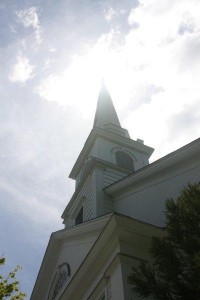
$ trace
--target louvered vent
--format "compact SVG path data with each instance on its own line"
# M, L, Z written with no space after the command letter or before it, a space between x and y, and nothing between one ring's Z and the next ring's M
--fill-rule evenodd
M118 166L122 167L129 170L134 171L134 165L133 160L130 155L129 155L123 151L117 151L115 154L116 158L116 162Z

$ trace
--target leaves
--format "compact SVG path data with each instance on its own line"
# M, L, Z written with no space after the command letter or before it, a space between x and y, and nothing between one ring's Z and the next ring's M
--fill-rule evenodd
M166 201L166 225L167 237L160 238L156 237L152 237L152 244L150 250L150 254L152 258L152 263L141 262L138 267L133 269L132 273L128 276L128 281L133 287L132 289L138 293L141 298L145 298L151 296L155 299L162 300L200 300L200 184L188 184L188 186L183 189L180 194L175 200L171 199Z
M6 300L4 299L15 300L21 300L25 299L26 295L26 294L20 291L19 286L19 281L16 280L16 274L21 267L19 266L17 266L13 271L9 272L8 276L6 277L5 277L2 275L0 275L0 300ZM2 266L4 265L6 261L5 257L1 257L0 260L0 266Z

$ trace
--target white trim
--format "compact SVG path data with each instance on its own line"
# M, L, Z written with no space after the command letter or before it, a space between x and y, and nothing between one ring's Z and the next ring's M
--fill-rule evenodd
M112 160L114 165L115 163L117 166L116 157L116 152L121 151L127 153L132 159L134 164L134 162L137 162L137 160L133 153L132 152L127 150L126 148L122 147L114 147L114 149L113 147L111 151L112 155Z
M81 152L75 163L73 168L69 176L69 178L76 179L78 173L79 173L83 163L88 155L97 137L102 137L110 141L112 141L116 143L120 146L126 147L130 149L130 150L134 150L139 151L145 153L148 157L149 158L153 152L155 150L154 149L131 139L112 132L101 128L96 127L94 128L93 128L89 135Z
M81 295L83 295L88 286L93 279L97 267L97 265L99 269L99 262L98 258L101 253L101 262L106 261L110 255L112 252L112 259L108 263L108 267L113 260L118 252L119 242L120 238L128 240L135 235L138 241L137 234L146 233L143 235L150 239L154 235L163 235L163 231L161 228L145 223L139 221L119 214L112 214L112 216L109 220L91 249L83 262L80 266L78 270L74 275L63 293L60 298L60 300L64 300L67 294L69 299L71 298L81 299ZM139 256L137 259L141 259ZM77 286L80 288L77 290Z
M71 209L77 205L77 200L76 198L81 189L88 177L88 176L92 176L90 174L95 167L99 167L104 169L107 167L111 168L117 171L123 172L125 177L128 175L133 173L131 170L125 169L115 164L99 159L95 157L91 157L91 159L87 165L86 167L84 176L77 187L71 199L65 209L61 217L64 219L63 223L65 223L68 215L71 214Z
M183 147L154 162L141 169L130 175L109 186L104 189L107 195L113 195L116 193L124 193L125 189L131 188L139 184L144 185L148 180L148 183L157 177L161 178L161 176L172 173L174 174L174 170L179 170L184 168L194 162L197 167L198 163L197 162L200 158L200 138L190 144Z

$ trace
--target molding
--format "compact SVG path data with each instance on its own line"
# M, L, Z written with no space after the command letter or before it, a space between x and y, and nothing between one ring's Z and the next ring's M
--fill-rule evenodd
M112 268L119 263L119 256L115 257L118 253L120 245L120 234L123 230L131 234L138 233L142 228L145 232L145 236L151 237L155 233L163 234L163 229L157 226L154 226L137 220L120 214L113 213L103 229L86 257L83 261L76 273L74 275L66 288L60 298L60 300L69 299L80 299L93 279L97 276L98 272L101 280L102 275L100 274L104 274L109 276L109 272L112 272ZM100 266L98 258L101 254L101 264ZM104 263L105 265L105 271L101 270ZM127 240L129 242L130 240L130 236ZM130 232L130 226L132 230ZM80 288L77 290L77 286ZM98 286L99 279L97 283Z
M117 266L119 263L120 265L120 253L117 253L112 260L106 269L96 285L87 298L87 300L96 300L99 295L100 292L101 294L102 289L106 288L106 286L110 279L112 272Z
M59 240L55 239L54 234L53 232L50 237L49 242L46 249L41 265L35 282L30 298L31 299L38 299L37 294L43 286L43 282L42 278L46 276L46 273L51 273L51 270L53 263L52 259L50 264L49 262L48 264L48 257L50 252L52 257L56 257L56 255L58 252L60 245L60 244ZM51 280L53 278L52 276Z
M76 273L74 275L66 288L63 292L64 293L60 296L60 300L66 299L66 294L68 299L74 299L74 293L82 293L85 288L88 284L88 281L91 281L94 277L93 272L96 272L95 263L97 263L99 255L101 255L101 262L106 259L105 246L109 244L109 252L112 252L115 247L116 237L117 236L113 234L116 228L116 224L115 220L111 214L110 218L101 232L99 236L80 266ZM80 288L77 290L77 286ZM80 299L80 297L79 297L75 299Z
M41 265L32 293L30 299L38 299L37 295L38 291L40 291L43 285L44 279L48 276L45 274L50 274L51 272L50 268L51 269L57 257L58 249L60 246L62 241L66 239L76 238L79 236L87 235L89 233L95 233L95 232L103 229L109 221L112 216L112 214L107 214L109 215L102 216L96 219L88 221L84 223L82 223L71 228L63 229L56 232L52 233Z
M131 263L134 261L146 261L146 260L136 257L125 254L121 252L120 252L116 254L113 259L104 272L102 276L99 280L95 287L87 298L87 300L96 300L97 298L97 297L103 288L105 288L111 276L114 269L121 263L125 263L130 264L131 261Z
M109 272L113 271L111 267L115 265L116 261L114 259L115 255L119 252L119 245L122 235L129 243L131 234L140 234L141 232L145 233L145 236L149 236L163 234L164 232L162 228L122 215L118 213L112 213L81 224L73 227L55 232L52 234L35 284L31 297L31 299L39 299L38 296L42 295L45 288L44 283L44 278L49 282L53 278L49 277L47 280L47 274L50 274L56 263L57 255L59 247L62 245L62 241L69 240L76 237L86 235L90 232L100 231L96 240L83 261L76 272L70 280L68 285L59 297L60 300L65 299L73 299L74 294L80 293L84 293L88 286L94 278L96 271L101 275L102 269L102 264L105 264L105 269L104 273L108 275L105 271ZM101 264L99 264L99 258L101 255ZM128 235L124 235L123 233L127 232ZM77 285L79 288L77 291Z
M142 152L150 157L154 150L154 149L139 142L112 132L108 130L103 129L99 127L94 127L90 133L80 154L76 161L72 170L69 176L69 178L76 179L77 175L80 171L82 164L82 163L86 158L94 143L97 137L101 137L105 139L116 143L119 145Z
M112 184L104 189L107 195L111 196L111 195L124 193L124 190L137 185L142 185L146 182L149 181L149 182L158 177L160 178L163 175L167 173L171 173L186 166L200 158L200 139L198 139L193 142L181 148L150 164L145 167L126 177L121 179L117 182Z
M55 239L60 240L72 237L77 237L77 236L85 234L89 232L93 232L101 228L105 225L105 222L109 220L112 215L112 213L106 215L104 215L94 219L92 219L74 226L65 228L65 229L58 231L52 234L53 235Z

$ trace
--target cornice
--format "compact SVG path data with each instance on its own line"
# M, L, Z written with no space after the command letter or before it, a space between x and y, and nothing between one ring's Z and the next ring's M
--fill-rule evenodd
M76 238L79 236L86 235L89 233L93 232L93 233L104 228L112 216L112 214L108 214L98 218L88 221L72 227L60 230L56 232L52 233L46 250L41 266L37 277L31 297L31 299L34 298L43 283L43 277L46 277L46 274L51 272L49 270L52 266L54 260L57 256L56 255L58 252L58 248L60 247L62 239L63 240L72 238Z
M54 234L52 233L50 237L48 245L46 249L45 254L42 261L34 286L32 292L30 299L37 299L37 294L43 284L43 280L40 280L45 276L46 272L47 274L51 272L50 268L52 267L52 260L50 264L48 262L49 251L51 253L52 257L56 257L56 253L58 253L58 251L60 244L59 240L58 240L54 238Z
M78 225L72 226L56 232L52 234L54 238L54 239L61 240L66 239L64 238L76 237L80 235L95 231L103 227L107 221L108 221L112 214L107 214L94 219L89 220Z
M193 142L173 152L145 167L126 177L121 179L115 183L112 184L104 189L107 195L111 195L122 192L132 186L137 184L144 183L150 179L152 180L157 177L173 171L184 166L189 165L192 161L196 161L200 156L200 139L198 139Z
M76 177L80 170L82 165L82 163L86 158L93 145L95 140L97 137L101 137L113 142L115 142L121 146L125 146L130 149L134 149L139 151L142 152L150 157L154 150L154 149L150 147L145 145L126 137L110 131L108 130L103 129L99 127L94 127L90 133L79 156L76 161L72 170L69 176L69 178L76 179Z
M101 252L101 261L103 260L102 249L103 251L105 245L109 240L110 250L112 250L111 244L112 245L112 241L115 240L114 231L116 227L116 223L114 218L112 214L106 225L102 231L86 257L75 274L74 275L66 288L60 298L60 300L64 300L67 294L68 299L73 296L74 293L77 292L77 286L79 287L79 291L81 291L81 288L85 285L83 282L87 282L89 278L91 279L93 275L89 272L88 273L89 267L93 266L94 268L94 264Z
M77 291L77 285L81 291L81 289L85 289L85 285L93 279L93 273L96 269L95 264L99 265L99 257L101 254L101 262L109 257L110 253L113 253L113 257L109 263L105 271L105 275L110 273L114 263L117 259L113 260L118 251L119 240L122 236L130 241L130 233L141 234L142 231L147 236L152 236L152 233L157 235L158 232L163 232L163 229L158 227L132 218L118 213L111 213L70 228L57 231L52 234L40 269L38 275L32 294L31 299L38 299L37 295L40 295L40 289L43 289L44 278L53 271L52 269L56 262L58 250L64 240L69 240L73 237L75 238L79 235L87 234L89 232L96 232L96 230L100 230L97 238L89 252L76 272L71 279L68 285L59 299L65 299L66 294L68 299L73 299L71 298ZM124 235L121 229L128 233L128 237Z
M163 229L157 226L154 226L120 214L112 213L108 221L86 257L64 291L59 300L72 299L72 297L76 296L76 299L80 299L81 295L84 291L92 279L96 276L95 272L97 272L96 267L99 268L99 255L101 255L101 264L109 258L108 265L104 273L105 275L109 275L109 273L117 262L118 264L120 258L118 254L119 249L120 245L120 234L122 233L121 229L127 231L131 233L141 233L141 228L146 232L146 236L151 237L153 233L158 232L161 234L163 233ZM111 252L113 254L111 258L110 256ZM77 291L77 285L80 288ZM130 235L129 238L127 241L130 241ZM131 225L131 231L129 230ZM148 228L150 230L145 230Z

